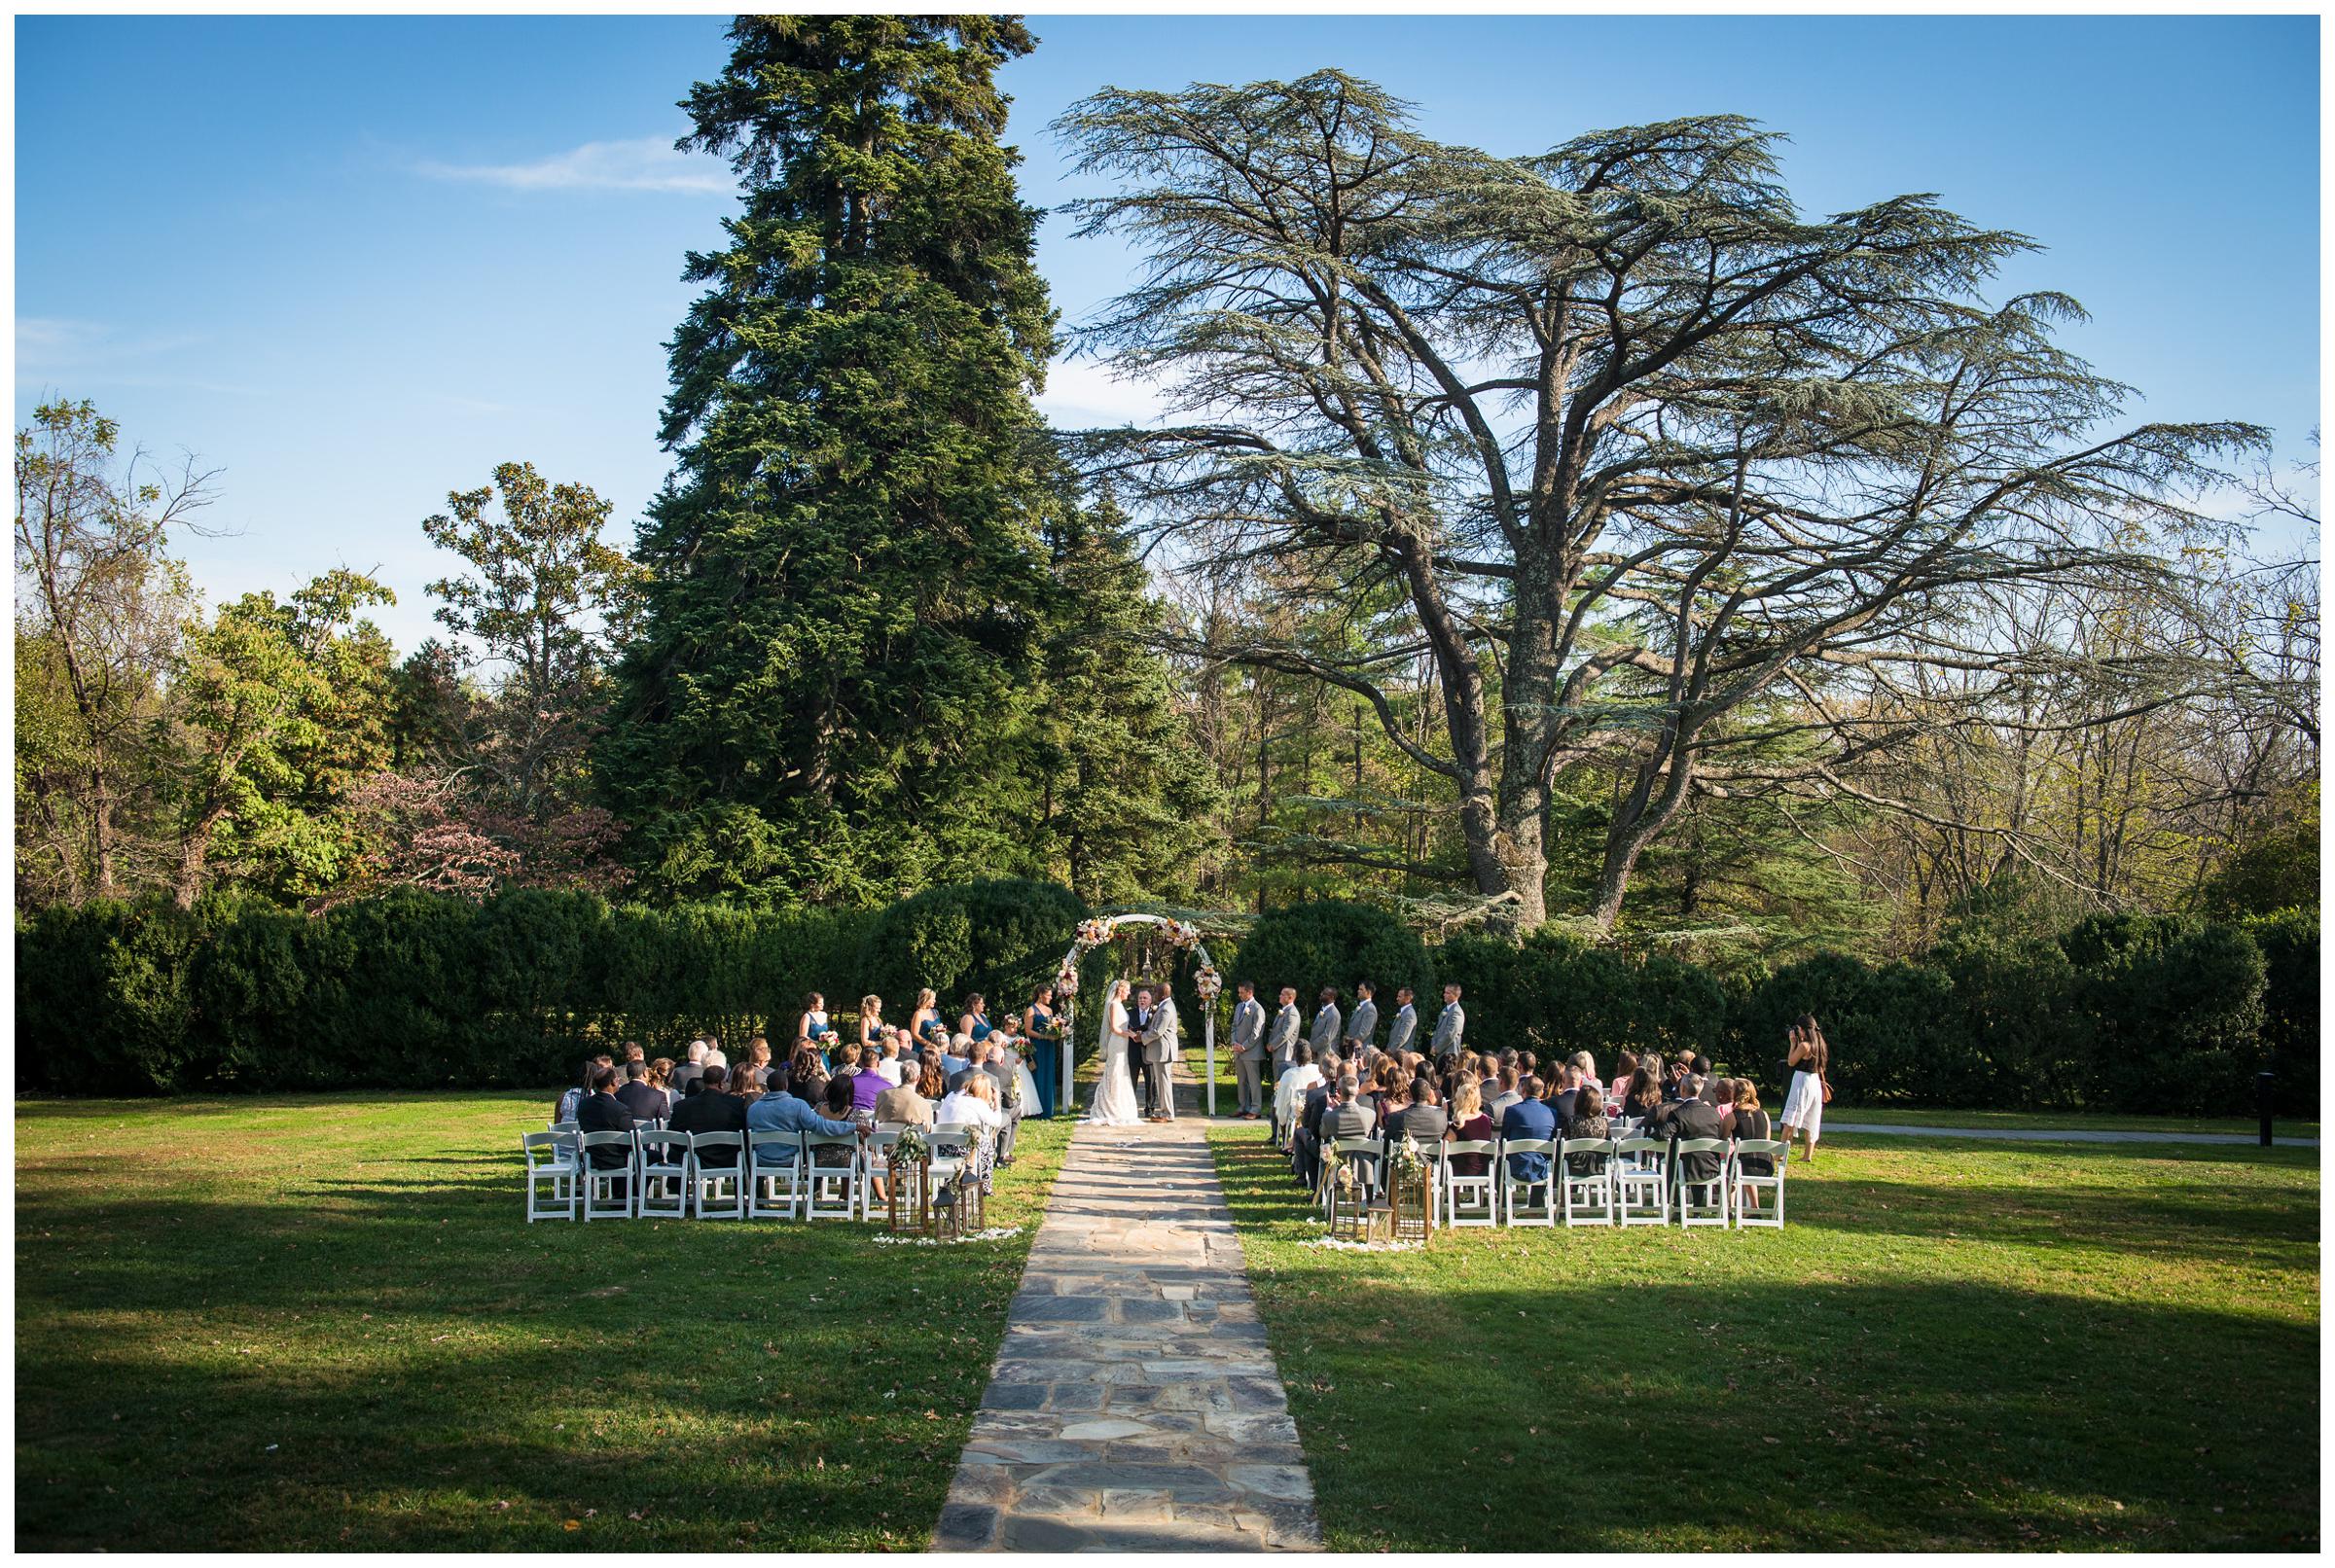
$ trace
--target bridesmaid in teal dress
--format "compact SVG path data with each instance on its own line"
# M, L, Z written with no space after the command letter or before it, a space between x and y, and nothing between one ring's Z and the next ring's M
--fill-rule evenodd
M1052 1011L1055 990L1051 984L1042 984L1036 988L1023 1017L1023 1034L1031 1044L1030 1066L1039 1103L1038 1117L1051 1117L1055 1112L1060 1062L1060 1026Z

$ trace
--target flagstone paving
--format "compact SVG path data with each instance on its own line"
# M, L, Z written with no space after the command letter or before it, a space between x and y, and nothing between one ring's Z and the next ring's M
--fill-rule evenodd
M991 1379L931 1545L939 1550L1319 1550L1311 1487L1276 1369L1248 1289L1242 1256L1204 1140L1205 1122L1195 1117L1172 1123L1077 1131L1035 1239Z

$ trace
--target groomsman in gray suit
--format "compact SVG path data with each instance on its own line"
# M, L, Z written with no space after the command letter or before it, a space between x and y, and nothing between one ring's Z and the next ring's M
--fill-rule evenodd
M1260 1071L1264 1046L1265 1013L1262 1004L1256 1000L1254 981L1242 980L1237 986L1239 1000L1232 1020L1231 1044L1237 1075L1239 1118L1250 1120L1258 1119L1261 1105Z
M1296 1005L1297 992L1293 986L1282 986L1279 992L1279 1008L1273 1024L1268 1050L1274 1065L1276 1087L1279 1074L1291 1064L1302 1027L1302 1017Z
M1375 1001L1375 983L1361 980L1355 986L1357 1000L1345 1028L1347 1051L1341 1053L1350 1058L1373 1045L1378 1019L1378 1011Z
M1319 1008L1312 1024L1310 1041L1316 1061L1327 1052L1335 1052L1340 1047L1342 1018L1337 1003L1338 993L1335 987L1326 986L1320 991Z
M1461 986L1452 982L1444 987L1445 1005L1433 1034L1429 1054L1438 1058L1448 1051L1455 1051L1460 1048L1465 1024L1465 1014L1460 1004Z
M1171 988L1163 982L1160 1002L1154 1010L1142 1038L1145 1075L1151 1103L1147 1120L1154 1122L1174 1122L1174 1064L1180 1059L1178 1024Z
M1392 1019L1386 1051L1389 1054L1398 1054L1413 1048L1416 1035L1417 1017L1414 1006L1414 992L1410 986L1401 986L1396 993L1398 1009Z

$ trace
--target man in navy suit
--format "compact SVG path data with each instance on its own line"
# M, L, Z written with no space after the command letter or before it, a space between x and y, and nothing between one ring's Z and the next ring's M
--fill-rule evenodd
M1509 1140L1548 1140L1557 1137L1557 1125L1553 1109L1541 1099L1542 1086L1538 1078L1527 1077L1518 1087L1523 1097L1505 1111L1500 1129L1503 1138ZM1549 1174L1549 1158L1544 1153L1527 1153L1509 1157L1511 1174L1518 1180L1535 1184L1547 1181Z

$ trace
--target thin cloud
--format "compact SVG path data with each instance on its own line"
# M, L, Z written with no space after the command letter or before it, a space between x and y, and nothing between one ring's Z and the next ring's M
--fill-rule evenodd
M567 191L608 191L721 194L735 190L735 178L718 160L679 152L668 139L654 136L627 140L595 141L531 161L506 164L458 164L428 160L414 165L414 172L430 178L485 184L521 192Z

